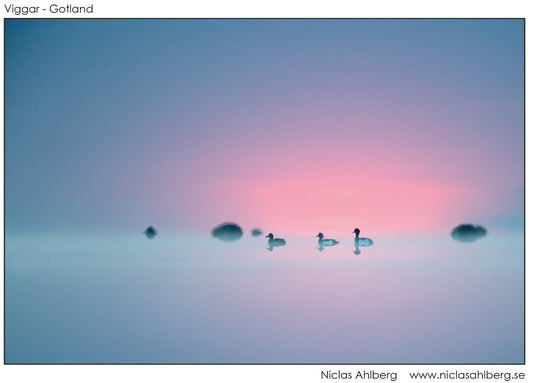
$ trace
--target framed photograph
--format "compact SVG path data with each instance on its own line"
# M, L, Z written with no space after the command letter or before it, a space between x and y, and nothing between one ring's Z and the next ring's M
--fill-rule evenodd
M4 19L5 150L5 364L524 364L524 169L525 19L12 19ZM335 380L338 367L323 372Z

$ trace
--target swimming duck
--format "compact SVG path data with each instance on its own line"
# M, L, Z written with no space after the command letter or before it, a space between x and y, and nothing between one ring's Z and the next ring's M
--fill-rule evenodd
M321 233L319 233L316 237L320 238L319 239L318 241L319 247L328 246L333 246L338 244L340 242L334 239L323 239L324 235Z
M272 233L270 233L265 237L268 238L269 238L268 243L269 247L279 246L283 246L287 243L286 242L284 239L280 238L274 238L274 237Z
M359 246L369 246L373 245L373 240L372 240L368 238L359 238L360 229L356 228L353 233L357 234L356 235L355 239L355 243L356 247Z

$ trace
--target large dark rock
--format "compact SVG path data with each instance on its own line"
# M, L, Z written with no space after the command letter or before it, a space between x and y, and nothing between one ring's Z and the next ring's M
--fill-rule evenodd
M487 235L487 231L484 227L480 226L475 226L471 224L463 224L454 228L451 234L452 238L457 241L464 242L472 242L476 240L484 237Z
M242 229L236 224L227 222L220 225L216 227L211 231L211 235L216 238L220 240L229 242L237 240L241 238L243 234Z

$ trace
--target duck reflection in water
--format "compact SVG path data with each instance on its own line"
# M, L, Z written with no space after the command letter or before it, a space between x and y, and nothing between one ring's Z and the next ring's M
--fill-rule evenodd
M266 248L270 251L272 251L274 247L285 246L286 242L284 239L280 238L274 238L274 234L270 233L265 237L270 239L268 241L268 246L270 247Z
M316 237L320 238L319 239L318 241L318 245L317 249L320 251L323 251L324 247L329 246L334 246L338 244L340 242L334 239L326 239L322 238L325 236L321 233L319 233Z
M359 250L359 246L372 246L374 242L373 241L372 239L366 238L361 238L359 237L360 231L357 227L353 233L357 234L356 235L354 242L355 247L354 254L358 255L362 252Z

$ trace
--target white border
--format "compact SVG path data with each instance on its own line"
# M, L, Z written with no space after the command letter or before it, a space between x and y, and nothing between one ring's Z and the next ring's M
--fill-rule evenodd
M63 15L41 14L18 17L68 17L113 18L117 17L162 18L221 18L225 17L240 18L261 17L304 18L308 17L329 18L395 18L408 17L423 18L427 17L444 18L493 18L526 18L526 89L530 88L532 70L528 70L531 66L532 39L531 31L533 27L528 18L533 8L524 0L486 1L450 0L445 1L411 0L407 1L381 0L370 1L354 0L309 0L305 1L287 0L256 1L250 0L203 0L171 3L163 0L121 2L117 0L72 1L73 5L94 5L94 13L89 15ZM320 379L320 371L326 369L346 371L369 370L398 372L398 382L409 382L408 372L457 370L464 371L487 370L494 372L526 372L526 381L533 379L533 369L526 366L490 365L472 366L468 365L438 366L430 365L366 366L297 366L285 365L263 366L202 365L166 366L143 365L121 366L107 365L93 366L30 366L0 365L0 381L12 383L21 382L170 382L281 382L319 382L332 381ZM13 0L5 3L29 6L33 5L46 6L55 2ZM529 174L533 168L531 157L526 155L526 168ZM531 343L531 331L527 325L526 332L526 345ZM531 283L527 283L526 297L530 298L533 294ZM526 129L526 145L531 148L532 138ZM526 97L526 110L531 111L531 97ZM530 323L533 312L527 304L527 318ZM528 175L526 187L527 196L532 189ZM3 17L17 17L6 13L2 3ZM532 351L527 347L526 357L528 362ZM531 216L531 207L527 204L527 217ZM0 44L3 53L3 26ZM0 146L3 151L3 135L0 136ZM529 228L525 237L531 238ZM3 170L3 152L0 159ZM3 283L0 287L3 297ZM0 340L3 345L3 331ZM3 216L3 205L0 209ZM3 346L1 352L3 361Z

